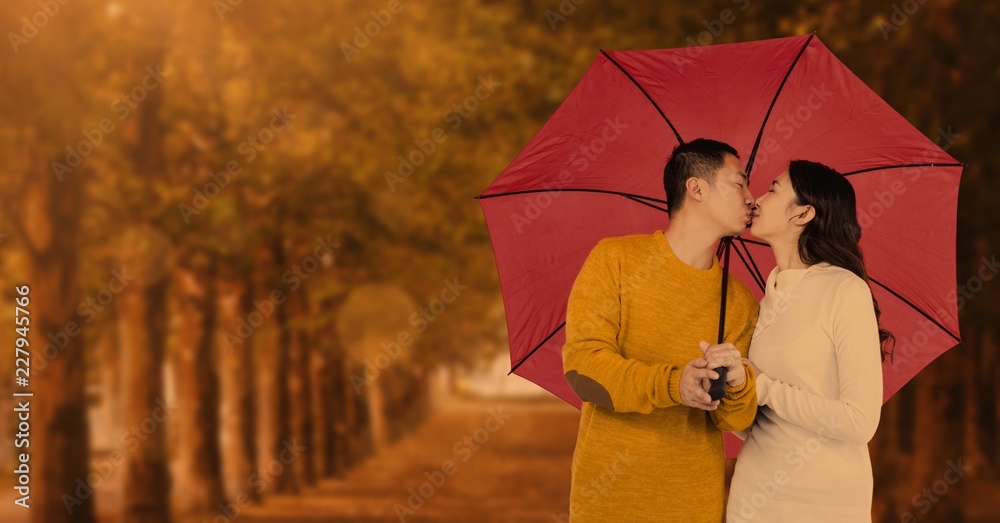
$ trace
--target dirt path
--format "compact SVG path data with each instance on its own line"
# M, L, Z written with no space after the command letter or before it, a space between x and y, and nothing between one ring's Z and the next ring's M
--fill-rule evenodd
M354 468L343 478L326 480L297 496L270 496L263 503L241 509L237 519L242 523L437 521L500 522L545 522L564 521L568 506L570 463L579 421L579 411L557 401L534 402L498 399L456 401L432 416L413 433L394 444L381 454ZM229 521L235 510L226 516L221 513L188 521Z

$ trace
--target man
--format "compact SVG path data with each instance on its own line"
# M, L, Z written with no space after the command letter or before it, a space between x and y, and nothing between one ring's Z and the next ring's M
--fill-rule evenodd
M722 431L743 431L753 423L757 401L753 376L744 365L759 307L749 290L736 278L729 278L725 344L708 344L717 339L722 271L713 250L721 238L741 234L750 220L753 200L736 150L724 143L700 139L676 146L663 171L670 221L666 231L601 240L586 259L569 296L563 357L565 377L576 394L584 401L577 445L573 456L570 519L573 523L618 521L717 522L723 520L724 462ZM708 380L718 377L712 369L727 366L726 392L721 401L712 401L707 392Z

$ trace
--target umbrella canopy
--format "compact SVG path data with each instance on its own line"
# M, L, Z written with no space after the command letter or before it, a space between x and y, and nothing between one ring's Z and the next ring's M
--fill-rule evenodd
M936 357L960 342L956 295L955 248L958 187L963 166L916 129L853 74L813 34L753 42L675 49L601 52L572 92L514 161L478 197L490 233L506 312L512 370L579 408L581 403L563 377L562 356L567 299L573 282L590 250L604 237L652 233L669 223L662 180L664 164L676 144L702 137L728 142L741 154L754 196L761 195L794 158L826 163L845 175L855 188L867 273L882 310L881 325L897 335L894 361L883 364L885 401ZM732 271L761 299L766 276L775 265L769 246L746 235L734 239Z

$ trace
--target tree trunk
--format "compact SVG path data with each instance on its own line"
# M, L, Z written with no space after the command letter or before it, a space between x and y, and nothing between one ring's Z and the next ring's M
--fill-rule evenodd
M122 406L120 398L124 391L121 380L123 364L121 357L121 337L115 333L114 329L108 329L99 338L95 346L98 377L101 399L99 412L100 424L109 436L109 446L111 450L122 449L121 441L114 437L123 433L122 416ZM119 323L122 316L118 313Z
M17 405L15 400L19 397L12 396L14 392L20 392L12 379L0 380L0 412L12 412ZM0 417L0 437L2 441L13 442L17 431L18 420L12 416ZM0 463L8 463L12 464L17 462L17 456L21 451L12 444L4 444L0 450ZM15 337L19 335L13 329L0 329L0 346L7 347L15 347ZM0 358L0 376L12 376L15 372L15 358ZM0 299L4 304L13 303L18 295L12 286L0 289ZM12 354L15 349L11 349Z
M329 371L329 361L328 354L324 347L318 345L323 337L320 333L314 333L309 337L316 342L311 351L310 370L310 398L312 425L312 444L311 459L316 478L329 476L333 473L332 458L332 432L330 410L331 404L326 400L329 396L330 386L328 375Z
M386 375L391 373L383 371L379 378L369 382L363 391L367 399L367 409L370 434L370 441L372 452L378 454L383 450L387 442L387 438L385 394L385 385L384 380Z
M348 386L352 388L347 399L351 406L350 411L352 423L351 432L354 437L351 441L354 453L353 460L358 462L375 453L371 414L373 410L370 392L375 382L356 389L354 384L359 376L364 376L364 367L360 364L355 363L352 359L348 358L348 371L350 376Z
M255 355L257 400L257 444L258 472L262 480L261 487L268 492L289 492L293 490L292 476L280 459L285 443L290 443L290 434L288 414L289 398L285 382L288 365L287 348L278 318L280 306L272 301L272 293L279 288L280 281L273 275L281 273L277 269L282 258L279 244L273 241L258 248L255 267L254 311L248 315L248 321L254 330L253 350Z
M980 325L966 328L966 334L963 345L954 350L964 351L962 364L963 368L963 378L958 392L962 397L963 455L967 465L975 472L982 470L986 464L986 458L980 437L980 432L982 405L982 393L989 391L984 382L985 373L982 366L983 362L983 329Z
M80 320L75 312L80 296L76 275L79 229L79 212L83 173L73 173L58 184L46 160L40 160L26 185L26 221L15 223L24 234L28 252L28 278L23 284L30 287L29 298L30 323L27 339L33 349L28 386L18 388L18 392L36 392L41 396L17 398L29 403L31 428L28 466L31 472L30 512L32 523L90 523L95 521L93 497L87 485L89 442L85 395L85 371Z
M175 492L179 514L186 515L216 510L217 505L224 500L220 471L218 403L218 388L213 350L214 312L211 284L212 274L211 262L203 255L198 254L186 265L180 264L172 271L178 322L177 333L177 350L175 362L178 404L178 471Z
M128 435L123 439L125 455L122 496L123 502L122 523L170 523L170 480L167 460L165 423L174 410L165 402L163 392L163 362L166 334L168 278L163 278L143 288L139 286L142 282L128 286L120 297L119 332L121 347L121 394L123 421Z
M166 523L170 521L171 478L169 474L166 436L168 419L176 413L176 406L166 404L163 375L165 360L170 280L165 275L149 269L165 262L149 246L155 246L161 232L152 222L155 218L146 214L146 208L139 207L132 216L141 226L134 230L134 243L124 245L119 255L123 258L123 271L133 270L139 280L125 288L120 304L118 325L121 347L121 393L123 428L134 436L124 438L125 473L122 479L122 523ZM141 176L162 180L165 172L164 138L165 126L160 117L166 89L150 89L133 117L122 125L122 150L129 157L134 172L122 172L123 177ZM166 50L152 32L148 41L153 45L130 48L126 63L132 64L132 72L140 74L148 65L161 63ZM134 190L141 201L151 207L159 203L161 197L150 185ZM121 187L129 186L120 180Z
M414 394L417 399L417 405L415 421L415 425L423 422L426 418L431 408L431 396L432 380L433 376L431 371L425 365L419 365L416 370L415 375L417 389Z
M218 346L221 394L221 445L223 469L223 484L227 499L234 502L239 498L254 501L258 498L257 489L249 488L248 481L253 473L255 461L254 420L254 401L251 385L253 376L251 344L253 337L240 338L251 305L246 287L246 277L227 267L217 281Z
M326 421L327 475L340 477L347 469L346 419L343 396L344 391L343 351L335 330L330 324L318 337L323 340L325 366L322 379L324 387L321 405ZM323 313L327 314L336 310L342 300L331 296L322 303Z
M339 342L333 337L332 350L328 358L328 369L327 378L330 386L327 401L330 418L332 445L332 475L339 476L345 472L350 466L349 458L350 452L348 437L348 422L345 399L349 393L349 385L345 387L344 355Z
M1000 428L1000 356L1000 348L997 343L996 328L991 325L987 325L984 330L983 343L983 353L986 357L983 362L990 370L986 373L988 385L985 389L989 395L988 400L990 407L989 412L985 413L983 418L989 421L980 429L987 438L987 441L995 441L996 434ZM991 443L987 448L988 457L990 465L990 475L995 481L1000 472L1000 446Z
M959 437L960 426L961 398L952 391L958 377L959 349L944 354L925 369L918 377L916 424L915 453L913 461L913 471L910 492L913 502L904 506L920 513L920 519L930 521L960 521L960 494L953 485L943 496L934 493L935 483L943 483L950 464L965 464ZM926 515L922 514L925 504L929 504Z
M875 485L873 508L874 521L879 521L901 512L898 508L898 501L893 494L899 491L901 486L908 488L907 481L908 476L902 472L909 466L909 462L902 453L900 435L900 415L902 394L897 394L883 406L878 429L869 447L870 451Z
M990 434L997 434L1000 430L1000 360L996 356L1000 351L1000 346L997 342L996 327L990 326L988 331L989 335L986 339L986 349L988 354L993 354L993 379L990 380L994 393L989 397L993 399L993 425ZM989 448L993 456L993 469L995 474L1000 476L1000 447L994 445Z
M344 449L344 460L345 468L349 468L361 460L362 454L361 433L363 429L362 417L359 408L360 395L363 391L356 391L349 378L354 371L354 366L350 357L342 349L340 353L340 374L341 378L340 389L340 403L343 414L343 432L342 437Z
M313 452L310 398L310 351L309 342L303 329L293 324L304 316L305 311L303 294L305 290L301 287L296 290L287 292L287 301L279 310L279 317L287 344L289 363L289 371L287 377L288 392L290 401L288 411L290 417L292 444L306 447L305 456L299 456L290 466L295 479L296 489L315 483L315 476L310 457Z

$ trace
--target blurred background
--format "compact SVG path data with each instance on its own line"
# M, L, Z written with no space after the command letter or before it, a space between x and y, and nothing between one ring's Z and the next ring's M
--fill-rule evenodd
M825 44L867 84L950 154L967 163L960 196L957 288L964 343L937 360L887 404L871 450L875 480L874 521L1000 522L1000 399L998 247L997 165L1000 4L944 0L623 2L454 0L449 2L188 0L8 0L0 4L0 155L0 302L5 320L0 338L8 350L0 361L0 521L11 522L567 521L570 466L579 413L517 376L510 376L504 315L489 238L475 197L539 130L602 49L640 49L728 43L816 32ZM31 352L30 374L15 370L18 347ZM14 319L28 315L28 330Z

